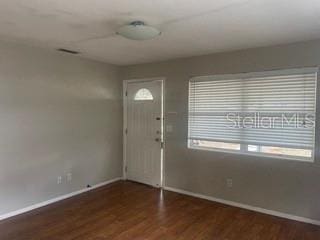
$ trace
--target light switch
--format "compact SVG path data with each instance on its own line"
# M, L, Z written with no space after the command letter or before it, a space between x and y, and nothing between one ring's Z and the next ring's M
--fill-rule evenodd
M166 125L166 132L170 133L173 132L173 126L171 125Z

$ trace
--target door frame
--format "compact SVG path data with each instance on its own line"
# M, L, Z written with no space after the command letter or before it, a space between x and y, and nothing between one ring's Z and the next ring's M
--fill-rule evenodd
M161 152L161 170L160 168L161 173L160 188L163 188L165 185L165 131L165 120L166 122L165 115L165 82L166 78L164 77L155 77L151 78L131 79L123 80L123 90L122 94L123 104L123 170L122 168L123 174L123 175L122 179L127 180L126 168L127 164L127 150L126 152L127 144L127 136L126 132L127 126L127 105L128 107L126 95L128 83L143 82L157 81L161 81L162 83L162 132L163 130L162 135L163 146Z

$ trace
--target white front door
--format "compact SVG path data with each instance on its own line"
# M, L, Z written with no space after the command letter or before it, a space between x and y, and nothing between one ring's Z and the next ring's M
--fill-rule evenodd
M163 126L162 88L163 84L162 80L153 80L155 81L127 82L125 101L126 101L126 136L125 156L126 162L126 175L127 179L158 187L161 186L162 154L162 146L163 136L162 132Z

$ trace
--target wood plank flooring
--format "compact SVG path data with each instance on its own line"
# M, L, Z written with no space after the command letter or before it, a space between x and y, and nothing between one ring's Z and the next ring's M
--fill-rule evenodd
M144 239L161 240L170 240L174 239L183 240L267 240L320 240L320 227L279 218L195 198L153 188L140 184L129 182L120 181L112 184L37 210L0 222L0 240L107 240L111 239L120 240L140 240Z

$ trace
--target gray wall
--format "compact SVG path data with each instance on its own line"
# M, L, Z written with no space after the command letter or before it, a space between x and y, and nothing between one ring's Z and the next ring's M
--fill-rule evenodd
M1 42L0 47L0 210L0 215L15 210L84 188L89 184L93 185L122 175L122 127L121 82L118 77L118 68L113 66L40 49ZM74 179L70 182L66 182L66 173L72 173ZM57 185L57 176L63 176L62 184Z
M173 125L173 133L167 133L166 139L165 162L165 178L166 186L177 188L237 202L309 218L320 220L320 166L315 164L276 159L262 158L240 155L188 149L187 144L187 113L188 91L188 80L191 76L200 75L247 72L320 65L320 40L310 42L273 47L253 49L220 54L174 60L156 63L122 67L122 79L157 77L166 77L165 90L166 97L165 104L166 112L165 116L167 124ZM233 178L233 188L226 188L226 178ZM169 112L178 112L173 115Z

